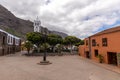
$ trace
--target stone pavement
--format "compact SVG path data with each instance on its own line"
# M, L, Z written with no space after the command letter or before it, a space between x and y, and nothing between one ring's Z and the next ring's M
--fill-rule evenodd
M109 70L120 74L120 68L116 66L108 64L103 63L99 63L89 59L81 57L83 60L87 60L89 62L99 66Z
M39 62L42 61L42 57L32 57L21 56L19 52L18 54L13 55L9 55L1 57L0 58L0 80L120 80L120 74L109 70L95 64L89 60L82 58L81 57L76 55L70 56L48 56L47 59L48 60L53 63L50 65L38 65Z

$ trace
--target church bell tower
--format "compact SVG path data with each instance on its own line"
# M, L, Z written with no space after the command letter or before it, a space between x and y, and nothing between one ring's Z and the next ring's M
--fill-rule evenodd
M41 34L41 22L37 16L36 20L34 20L34 32L40 32Z

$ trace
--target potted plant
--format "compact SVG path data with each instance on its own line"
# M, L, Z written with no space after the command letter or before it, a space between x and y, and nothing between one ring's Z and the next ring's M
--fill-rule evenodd
M103 57L100 53L98 56L100 64L101 63L103 63Z

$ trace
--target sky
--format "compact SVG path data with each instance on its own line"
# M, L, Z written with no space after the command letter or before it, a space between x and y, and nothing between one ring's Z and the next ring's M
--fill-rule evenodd
M42 24L41 25L51 30L54 30L66 33L70 35L79 37L79 38L83 39L89 36L106 29L120 25L120 0L0 0L0 4L4 6L16 16L23 19L28 20L34 21L36 19L37 15L41 21Z

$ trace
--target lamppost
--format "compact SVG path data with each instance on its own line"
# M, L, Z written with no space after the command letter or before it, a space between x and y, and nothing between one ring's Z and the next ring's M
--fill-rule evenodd
M46 33L42 36L44 36L44 47L45 51L43 57L43 61L46 62L46 57L47 57L46 53L47 55L46 44Z
M52 63L46 60L47 56L47 49L46 51L47 47L46 41L47 37L47 29L45 27L42 32L41 30L42 37L43 35L43 41L44 39L43 43L44 41L44 47L45 51L44 49L43 59L44 60L40 61L40 65L47 65ZM43 31L44 31L44 32L43 33Z

